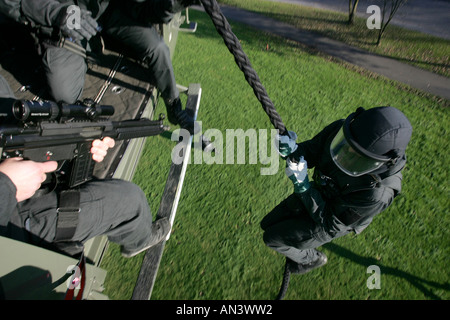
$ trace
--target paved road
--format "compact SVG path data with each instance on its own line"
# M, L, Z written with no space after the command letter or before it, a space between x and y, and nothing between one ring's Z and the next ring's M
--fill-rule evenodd
M433 35L450 40L450 0L408 0L405 5L398 10L391 23L410 29ZM344 12L348 13L348 0L268 0L270 1L283 2L297 4L319 8ZM366 13L368 5L375 5L383 2L379 0L360 0L357 9L357 15L368 18L371 15Z
M412 87L432 94L450 100L450 78L445 77L401 62L397 60L373 54L355 47L349 46L341 42L310 32L298 29L285 23L255 13L240 9L222 5L221 8L222 12L229 21L235 21L246 24L256 29L275 34L282 37L299 42L347 62L408 85ZM196 8L200 10L204 10L201 6Z

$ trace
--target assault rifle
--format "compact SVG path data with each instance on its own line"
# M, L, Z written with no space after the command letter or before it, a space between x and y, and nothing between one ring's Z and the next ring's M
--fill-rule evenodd
M58 162L57 181L70 188L77 186L92 179L95 163L90 152L93 140L110 137L117 141L157 135L169 129L163 125L164 116L160 115L159 120L140 119L136 120L110 121L105 118L114 114L114 108L110 106L100 106L87 99L82 103L73 105L59 104L48 101L40 102L24 100L14 100L13 105L0 113L0 161L12 157L18 157L39 162L53 160Z

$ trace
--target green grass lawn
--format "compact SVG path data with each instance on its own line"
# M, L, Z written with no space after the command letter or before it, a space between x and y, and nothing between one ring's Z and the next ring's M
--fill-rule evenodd
M389 209L382 213L360 236L348 235L320 248L329 258L328 265L302 276L292 276L286 299L449 299L449 244L448 127L449 123L448 102L422 94L396 83L341 64L304 49L298 44L252 30L243 25L232 24L233 29L288 129L297 132L300 141L311 138L330 122L346 116L360 106L367 108L383 105L394 105L408 116L414 128L413 137L408 149L408 163L404 173L403 192ZM285 258L264 245L259 222L275 206L292 192L292 184L284 175L284 164L280 161L278 174L260 175L261 164L189 164L171 237L166 244L152 296L153 300L194 299L205 300L228 299L274 299L279 291ZM268 118L206 14L190 10L190 19L199 23L196 34L180 33L173 62L178 83L186 86L190 83L200 83L203 91L199 115L204 130L211 128L220 129L225 135L226 129L272 129ZM176 143L161 135L148 140L134 180L146 193L154 216L158 209L171 161L171 151ZM121 258L117 245L111 244L102 265L108 272L105 293L112 299L130 299L144 254L128 259ZM368 290L366 283L368 278L367 267L377 265L381 271L381 289ZM161 102L157 113L165 111Z

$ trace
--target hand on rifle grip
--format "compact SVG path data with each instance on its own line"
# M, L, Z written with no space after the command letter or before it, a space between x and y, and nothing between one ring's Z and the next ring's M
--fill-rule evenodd
M5 159L0 165L0 171L7 175L16 188L16 200L19 202L31 198L40 187L47 177L46 174L55 171L57 168L57 161L38 162L26 160L15 156L15 158Z

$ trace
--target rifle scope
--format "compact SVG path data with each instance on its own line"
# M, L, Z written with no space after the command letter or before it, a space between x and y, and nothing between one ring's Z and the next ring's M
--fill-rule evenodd
M16 100L13 106L12 111L15 118L21 121L58 120L62 118L78 118L94 120L100 116L109 116L114 114L114 107L110 106L92 105L88 106L83 104L76 104L72 105L60 103L60 104L50 101Z

